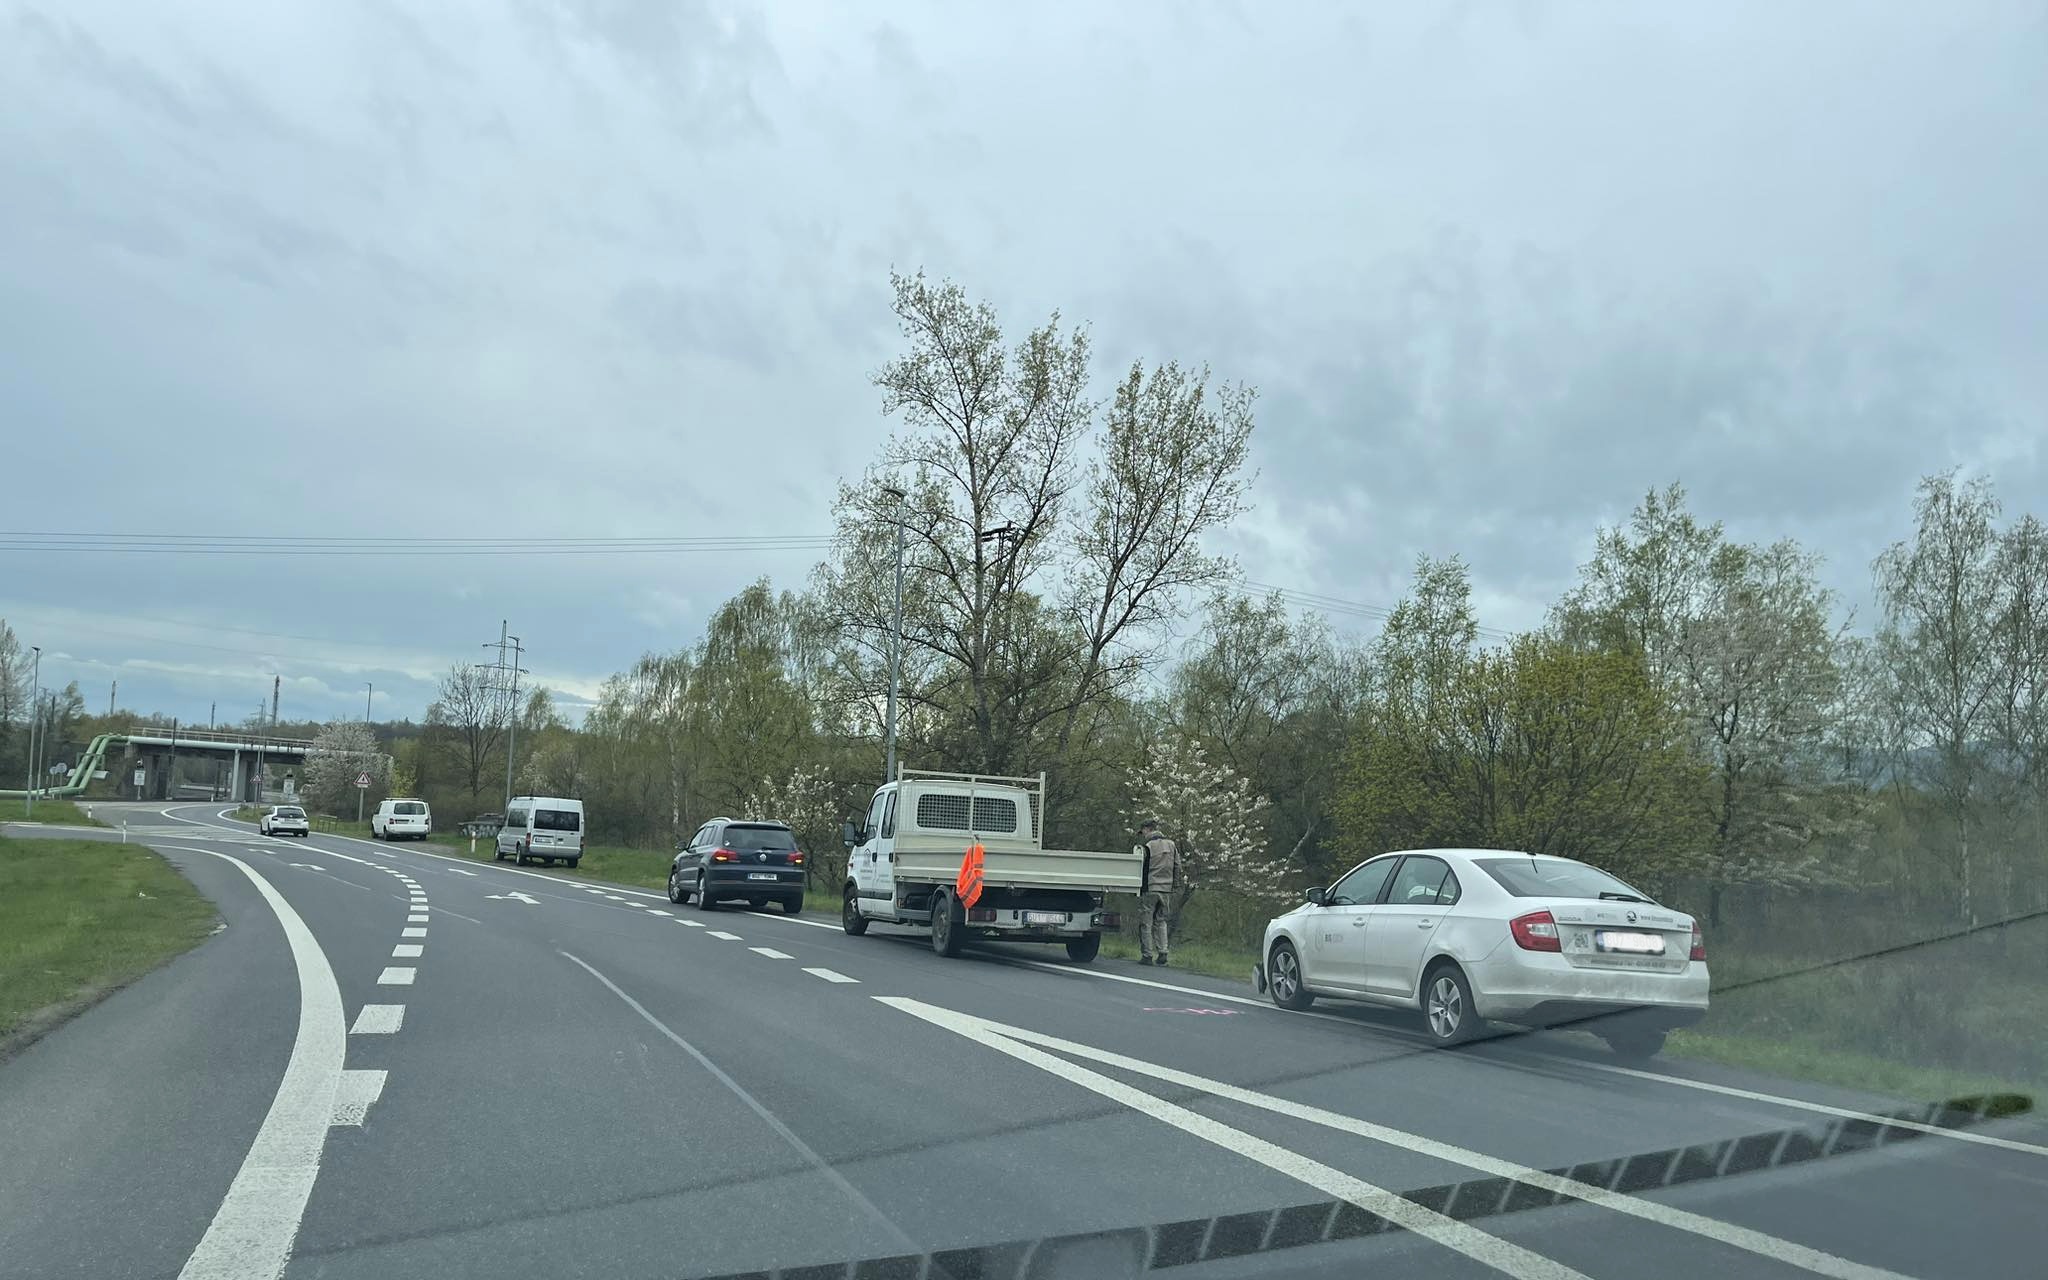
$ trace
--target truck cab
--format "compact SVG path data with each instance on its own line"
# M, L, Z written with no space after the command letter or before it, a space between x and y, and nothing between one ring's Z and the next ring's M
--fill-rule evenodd
M1044 779L905 770L876 791L863 818L847 824L848 872L843 894L843 924L849 934L862 935L871 921L931 930L934 951L953 957L969 937L1063 943L1076 961L1090 961L1099 950L1101 930L1117 926L1116 914L1103 912L1104 894L1137 889L1142 858L1133 854L1043 848ZM980 849L980 892L961 893L962 873L971 849Z

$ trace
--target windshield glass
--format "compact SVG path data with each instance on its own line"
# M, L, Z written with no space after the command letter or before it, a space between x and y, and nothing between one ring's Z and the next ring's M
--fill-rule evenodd
M788 829L776 826L749 826L734 824L726 826L723 842L727 848L737 851L791 851L797 848L796 840Z
M1482 858L1473 861L1504 889L1517 897L1548 897L1598 899L1602 894L1623 895L1648 900L1648 896L1606 872L1582 863L1550 858Z

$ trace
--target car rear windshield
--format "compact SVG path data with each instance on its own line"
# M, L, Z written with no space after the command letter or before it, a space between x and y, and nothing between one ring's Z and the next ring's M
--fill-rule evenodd
M281 807L275 811L277 817L294 818L302 818L306 815L301 808L293 807Z
M424 815L427 811L425 804L421 802L400 802L394 805L394 813L405 815Z
M543 808L535 810L532 824L535 829L572 832L580 830L580 814L575 811L547 809Z
M1524 858L1474 859L1474 863L1511 894L1518 897L1547 897L1597 899L1605 892L1648 900L1648 896L1598 868L1569 860Z
M730 825L726 828L723 844L734 851L793 851L798 847L791 830L775 826L752 826Z

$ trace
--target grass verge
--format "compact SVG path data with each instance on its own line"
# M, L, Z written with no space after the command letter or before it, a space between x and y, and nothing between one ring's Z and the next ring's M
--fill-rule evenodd
M142 845L93 840L0 839L0 1059L8 1056L93 1003L203 940L218 920L212 905L160 856Z
M67 825L90 826L104 825L89 817L73 801L55 799L39 799L35 802L33 814L29 813L25 799L0 799L0 822L23 821Z
M1750 1069L1778 1076L1869 1091L1915 1101L1931 1102L1992 1093L2035 1094L2034 1086L1982 1074L1915 1065L1847 1051L1822 1043L1772 1039L1696 1030L1675 1031L1667 1044L1667 1055Z
M1169 947L1169 968L1248 983L1257 954L1249 950L1211 943L1179 941ZM1134 938L1122 935L1105 935L1101 951L1102 956L1121 959L1136 960L1140 958L1140 948Z

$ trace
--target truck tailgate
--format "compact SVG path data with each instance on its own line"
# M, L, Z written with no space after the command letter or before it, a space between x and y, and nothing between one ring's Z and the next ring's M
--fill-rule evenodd
M993 887L1041 887L1136 892L1142 872L1142 856L1134 853L1039 849L1016 842L984 839L983 884ZM945 847L924 839L897 845L895 875L902 880L949 884L956 878L966 851L966 840Z

